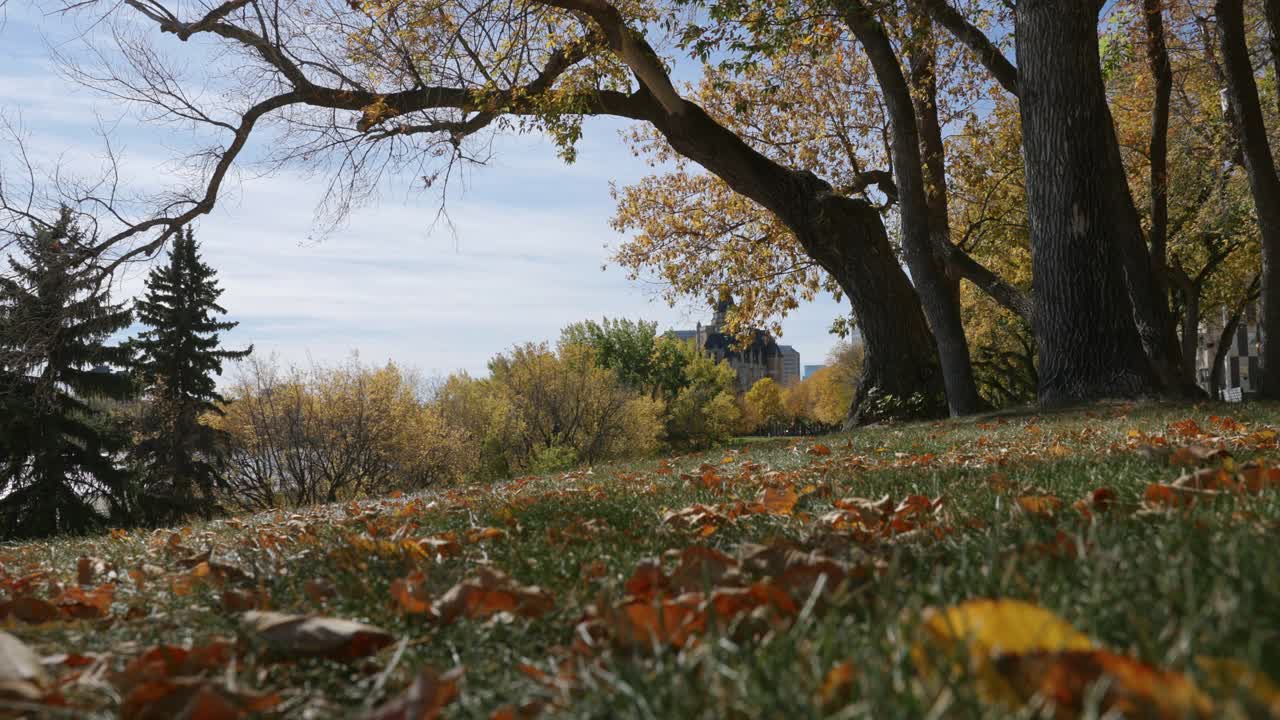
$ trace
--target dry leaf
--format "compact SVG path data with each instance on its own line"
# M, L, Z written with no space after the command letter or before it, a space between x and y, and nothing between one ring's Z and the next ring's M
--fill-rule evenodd
M460 694L458 684L464 672L464 668L457 667L441 675L428 666L419 671L414 681L404 693L365 715L363 720L433 720L441 715L443 709L455 700Z
M431 608L431 602L430 595L426 587L426 578L424 573L420 571L415 571L406 578L398 579L391 584L390 592L400 609L407 613L414 614L421 614L429 612Z
M780 489L772 487L763 489L755 500L761 504L767 513L775 515L790 515L799 497L793 488L788 486Z
M977 678L980 695L989 700L1017 704L1020 700L993 665L997 656L1044 651L1093 650L1094 642L1052 612L1029 603L1013 600L974 600L943 609L927 608L922 615L923 637L912 649L912 658L923 676L936 677L939 654L952 662L959 661Z
M249 634L264 641L273 652L286 657L322 657L340 660L350 660L371 655L392 642L394 636L380 628L349 620L337 618L294 615L270 611L249 611L240 616L242 625Z
M0 698L8 698L34 702L43 696L43 689L47 686L49 679L39 657L19 639L6 632L0 631Z
M441 622L448 624L462 615L473 619L486 617L502 612L508 612L531 618L543 615L554 607L554 600L549 593L536 586L523 586L496 569L481 565L473 576L461 582L449 590L433 607Z
M1184 720L1212 717L1211 702L1182 674L1158 669L1129 657L1096 649L1055 652L1038 651L1000 656L994 664L1023 703L1038 697L1053 704L1059 717L1079 717L1096 701L1099 714L1126 717ZM1106 688L1101 697L1097 697L1096 687Z

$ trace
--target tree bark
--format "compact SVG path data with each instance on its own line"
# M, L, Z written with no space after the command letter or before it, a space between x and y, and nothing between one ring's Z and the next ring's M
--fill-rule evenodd
M1215 5L1222 62L1229 103L1235 122L1262 240L1262 266L1260 276L1261 309L1259 323L1262 339L1259 395L1264 398L1280 399L1280 342L1272 342L1280 339L1280 178L1277 174L1267 134L1245 35L1242 0L1216 0ZM1274 0L1267 0L1268 20L1272 19ZM1273 25L1271 29L1274 34L1280 28Z
M681 113L649 112L644 115L677 152L713 172L735 190L773 212L791 230L809 255L833 276L848 297L863 337L865 352L862 378L847 424L858 425L886 420L937 417L946 412L945 390L937 352L916 292L897 261L879 214L869 202L836 194L829 184L809 172L786 169L753 150L736 135L714 121L698 105L687 102Z
M1255 275L1245 295L1233 309L1228 320L1219 336L1211 369L1210 388L1210 397L1215 400L1221 399L1221 386L1226 356L1234 340L1238 326L1247 305L1258 297L1261 275Z
M1148 64L1155 86L1155 95L1151 116L1151 136L1149 144L1150 178L1150 221L1149 242L1154 284L1159 295L1164 298L1168 293L1167 275L1168 189L1168 141L1170 102L1172 87L1172 70L1165 41L1162 0L1143 0L1143 11L1146 19Z
M1134 241L1142 245L1107 105L1099 61L1095 5L1074 0L1020 0L1015 11L1018 72L1036 307L1036 333L1040 362L1040 402L1048 406L1113 397L1136 397L1154 393L1159 388L1136 326L1125 257L1132 258Z
M904 255L937 346L950 411L953 417L978 412L980 403L959 308L958 285L947 277L941 259L941 245L950 242L944 203L941 207L942 216L938 219L936 203L932 208L927 196L919 130L909 87L891 42L877 18L858 0L845 0L843 8L844 19L867 53L881 89L891 126L890 148L898 195Z

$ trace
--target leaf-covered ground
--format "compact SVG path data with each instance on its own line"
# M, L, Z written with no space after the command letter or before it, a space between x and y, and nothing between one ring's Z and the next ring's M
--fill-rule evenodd
M1111 406L1059 414L1011 415L871 429L815 440L750 442L713 453L290 512L270 513L178 528L0 547L0 715L91 717L487 717L1098 717L1280 717L1280 453L1277 448L1280 407L1253 406Z

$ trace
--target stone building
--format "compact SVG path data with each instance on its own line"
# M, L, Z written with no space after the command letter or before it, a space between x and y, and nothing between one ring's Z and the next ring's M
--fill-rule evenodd
M695 330L677 330L670 333L679 339L694 342L696 346L716 360L726 360L737 373L739 392L747 392L756 381L769 376L778 384L787 385L800 381L801 368L799 352L790 346L778 344L769 332L761 329L751 329L751 340L744 347L740 341L722 331L725 325L725 315L732 306L732 300L722 300L715 308L711 323L707 325L699 324Z
M1248 304L1232 336L1226 339L1227 345L1218 386L1224 399L1239 401L1256 392L1260 374L1260 356L1261 344L1258 303ZM1196 376L1199 385L1207 391L1211 388L1210 380L1215 356L1219 349L1223 331L1229 321L1229 311L1225 308L1219 313L1202 320L1198 341L1196 357Z

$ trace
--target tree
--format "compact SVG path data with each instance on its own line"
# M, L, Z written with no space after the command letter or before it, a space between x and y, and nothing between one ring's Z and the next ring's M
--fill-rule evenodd
M390 363L381 367L365 367L354 357L338 366L281 370L273 359L250 357L239 366L238 376L228 392L228 401L204 419L215 429L228 434L230 443L225 466L226 486L215 488L223 505L251 509L332 502L400 490L409 491L461 479L474 469L469 449L473 443L460 426L449 423L439 409L422 401L415 377Z
M139 322L146 328L130 344L138 355L134 363L145 401L131 458L138 471L138 505L147 522L166 523L191 514L208 516L216 510L215 486L219 484L219 466L227 437L201 420L207 414L219 414L224 399L216 389L216 376L222 373L224 362L245 357L253 350L222 350L219 333L235 328L237 323L216 320L227 311L217 303L222 291L217 285L214 268L203 262L191 228L176 236L166 264L150 271L144 296L134 305Z
M119 462L121 449L106 426L107 416L93 405L96 398L124 399L130 395L133 385L121 369L127 366L128 351L106 341L131 323L131 313L124 306L111 304L92 273L90 243L65 209L53 224L35 224L30 232L15 238L22 257L9 256L10 274L0 277L0 366L8 386L0 390L5 418L0 444L4 454L3 475L0 479L0 527L5 537L34 537L83 532L99 526L109 518L122 520L126 510L123 493L126 477Z
M1226 90L1249 181L1262 242L1262 256L1260 280L1261 316L1259 323L1263 340L1261 363L1261 396L1280 400L1280 328L1280 180L1272 153L1245 35L1243 0L1217 0L1214 4ZM1270 30L1273 36L1280 32L1280 0L1265 0Z
M783 390L771 377L764 377L754 383L743 398L743 423L748 432L758 432L785 421L788 417L783 398Z
M595 463L623 457L643 455L656 449L661 430L661 404L621 383L615 371L595 365L590 349L577 345L564 346L553 352L546 344L527 343L495 357L489 363L491 387L500 394L510 417L502 421L512 430L504 442L512 470L552 470L579 463Z
M740 422L741 415L736 402L737 374L726 360L716 361L696 348L692 342L666 337L660 339L660 356L673 359L665 366L678 368L678 372L670 375L675 381L666 386L664 422L666 442L680 448L703 448L728 439ZM851 404L847 402L841 409L842 420Z
M173 110L172 115L220 132L232 131L231 141L207 163L202 192L165 204L163 210L113 236L112 242L155 236L132 250L150 252L171 237L175 226L213 209L226 174L260 123L279 122L288 129L273 153L278 163L335 161L340 175L331 207L341 211L377 185L368 181L394 162L415 165L434 154L443 163L438 172L415 173L430 184L468 157L464 140L514 115L524 127L548 130L569 158L584 116L607 115L644 122L656 129L677 153L721 178L734 190L773 213L805 250L841 287L860 323L868 351L861 398L918 394L933 401L912 411L935 415L944 401L935 348L915 292L895 257L880 215L868 201L841 193L806 168L783 165L764 154L679 92L643 29L657 14L648 6L617 6L605 0L536 0L509 13L452 0L425 13L418 3L378 3L351 8L344 2L320 2L301 8L274 8L231 0L191 17L156 0L106 8L105 12L130 14L179 39L210 38L235 51L219 56L241 64L232 74L247 81L236 89L245 99L229 121L223 108L202 107L197 93L163 91L185 85L144 45L123 47L120 72L83 72L78 76L125 99ZM882 413L907 407L878 402ZM851 408L854 419L877 419ZM475 38L484 38L484 51L476 51Z

